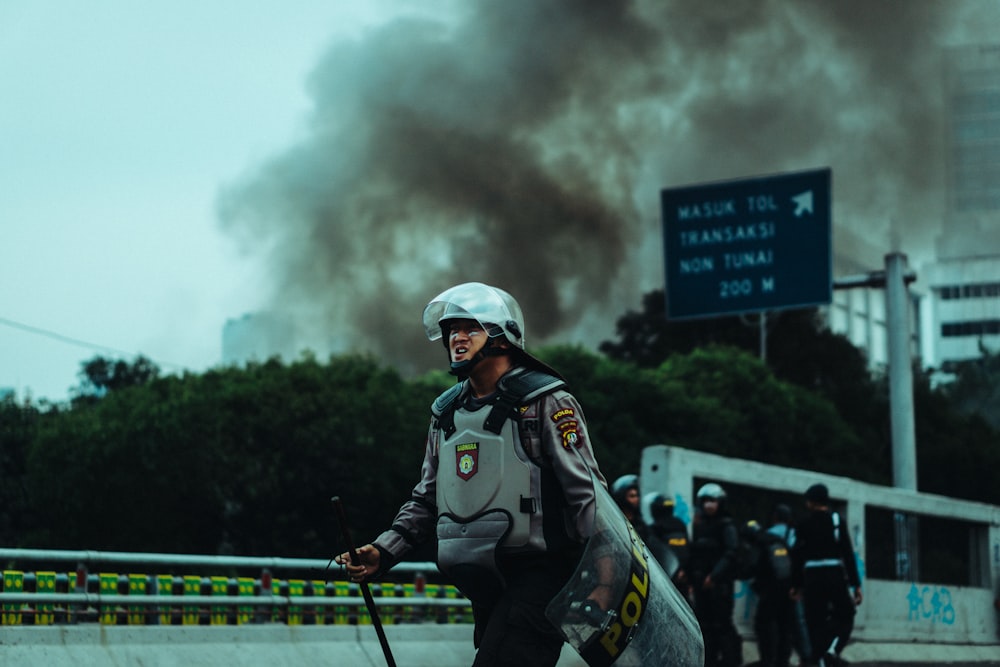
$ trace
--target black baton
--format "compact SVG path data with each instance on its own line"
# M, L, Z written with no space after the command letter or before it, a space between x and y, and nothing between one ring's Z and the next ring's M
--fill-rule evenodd
M393 657L372 596L366 581L362 580L359 585L363 595L367 609L381 645L388 667L397 667ZM342 535L351 559L351 563L356 566L361 564L359 556L353 545L343 505L339 496L331 498L337 513Z

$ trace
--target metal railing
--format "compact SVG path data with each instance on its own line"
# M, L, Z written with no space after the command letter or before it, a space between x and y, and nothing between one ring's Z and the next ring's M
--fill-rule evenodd
M22 569L5 568L0 603L2 625L45 625L88 622L107 624L225 625L254 623L317 624L365 624L371 622L357 584L346 581L339 567L320 559L254 557L0 548L0 563L20 565ZM431 562L403 562L392 570L394 576L413 574L412 582L389 581L371 584L375 602L384 623L433 622L466 622L471 620L470 603L451 586L426 583L426 575L438 572ZM90 567L117 569L117 565L135 565L171 570L169 574L103 572L90 575ZM258 570L259 575L249 576L173 574L177 569L203 568L211 572ZM30 571L25 565L63 562L77 563L75 572ZM306 573L298 578L281 579L271 573L284 571Z

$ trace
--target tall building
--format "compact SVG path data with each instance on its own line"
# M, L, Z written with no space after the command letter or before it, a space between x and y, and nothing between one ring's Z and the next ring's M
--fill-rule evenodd
M946 370L954 363L979 357L981 345L994 352L1000 350L1000 44L957 48L946 51L944 85L947 109L948 155L948 183L946 217L936 248L936 260L921 268L921 283L928 291L924 311L922 357L925 366Z
M870 368L883 367L888 362L886 324L885 290L880 287L859 286L849 289L835 289L826 316L831 330L846 337L857 347L865 351ZM833 268L835 286L837 281L853 276L864 275L884 269L884 255L888 249L876 247L845 227L835 229Z
M226 320L222 334L222 362L227 365L238 365L250 361L262 362L276 356L290 360L296 358L292 343L294 338L292 325L288 320L269 313L248 313L237 319Z

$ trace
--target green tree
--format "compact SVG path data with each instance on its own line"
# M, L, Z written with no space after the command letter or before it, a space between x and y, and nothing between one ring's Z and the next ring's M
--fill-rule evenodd
M918 488L922 491L1000 505L1000 487L996 484L995 471L1000 469L1000 433L979 414L965 412L953 401L947 388L932 388L930 373L914 372L915 384L914 400L917 453Z
M768 313L768 346L767 365L778 379L789 382L809 392L801 400L825 399L854 436L846 450L822 448L824 433L789 423L786 428L800 440L800 446L813 453L798 458L792 465L891 485L892 446L888 385L885 370L870 371L864 354L845 337L831 332L815 310L805 309ZM1000 420L996 377L1000 377L1000 360L984 351L983 359L960 367L957 381L934 391L921 369L916 369L914 391L919 489L954 494L946 489L962 489L958 496L990 502L995 496L990 470L1000 446L1000 435L984 419ZM739 318L728 317L693 321L671 322L666 319L662 290L644 295L642 313L629 312L618 321L618 340L601 343L601 349L613 358L634 362L641 367L651 367L722 342L752 354L760 347L756 331ZM690 376L683 381L690 391L711 402L715 387L697 385ZM719 368L719 378L729 375L728 382L737 382L736 369ZM769 407L765 403L756 419L765 420ZM756 394L747 384L747 398ZM774 458L772 462L785 464L784 459Z
M994 429L1000 431L1000 352L992 352L980 342L980 358L954 364L955 380L942 386L942 391L956 406L964 414L975 414L986 420Z
M74 391L74 402L91 402L109 392L117 391L128 387L139 386L155 380L160 375L160 369L150 360L140 354L132 363L122 360L113 360L98 356L84 363L79 374L80 383Z
M32 525L32 519L27 488L26 467L27 452L35 437L39 421L43 416L38 408L27 402L21 406L11 394L0 399L0 479L4 480L0 484L0 544L14 547L22 545L28 526Z
M32 537L35 546L192 552L294 555L328 555L336 542L330 496L340 494L366 518L387 523L416 478L423 450L431 388L409 389L397 373L363 357L339 357L323 365L308 357L288 365L277 361L166 378L110 392L99 402L79 405L43 427L28 456L31 497L42 519Z
M545 348L538 355L561 371L569 381L584 410L602 469L609 478L638 470L642 448L652 444L670 444L724 455L843 474L856 471L850 468L865 453L862 443L829 402L813 393L779 379L753 355L733 348L714 346L672 356L655 369L643 369L632 363L615 361L572 347Z

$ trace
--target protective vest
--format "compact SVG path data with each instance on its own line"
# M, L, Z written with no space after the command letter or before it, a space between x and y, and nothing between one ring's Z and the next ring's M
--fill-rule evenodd
M530 459L521 442L517 419L521 406L564 386L563 380L539 371L517 369L499 380L496 401L472 412L459 406L463 385L459 384L440 396L432 408L440 431L436 497L439 515L449 517L460 524L467 524L488 513L503 512L510 516L510 530L502 540L503 547L523 547L532 535L532 517L541 511L541 468Z

